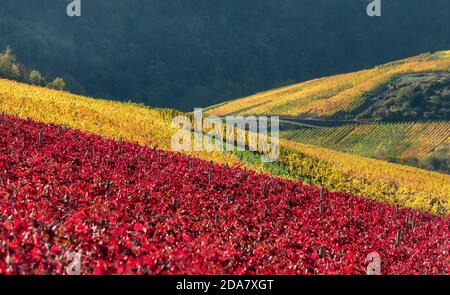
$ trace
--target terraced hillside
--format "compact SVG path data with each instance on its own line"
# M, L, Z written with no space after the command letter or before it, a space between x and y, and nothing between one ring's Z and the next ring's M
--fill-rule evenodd
M450 121L443 121L439 122L386 123L360 124L345 125L333 128L302 128L281 132L281 136L286 139L301 143L314 145L356 155L395 161L406 161L419 158L441 148L450 143Z
M297 117L307 117L314 118L318 117L327 118L344 113L350 113L364 105L368 97L367 95L400 75L415 73L440 72L450 72L450 50L441 52L425 54L393 62L357 72L344 74L317 79L260 93L244 98L231 101L210 107L207 113L222 116L230 114L253 115L273 115Z
M277 162L265 165L243 161L240 164L234 154L216 152L212 153L202 152L194 153L194 156L220 163L247 165L249 168L273 174L272 165L288 172L285 176L312 181L334 190L360 195L373 199L394 203L404 206L446 215L450 212L450 176L444 174L429 172L424 170L346 154L331 150L282 140L281 145L283 152ZM170 119L176 111L158 110L136 105L94 99L5 80L0 80L0 112L22 118L30 118L40 122L65 126L118 140L130 141L164 150L170 150L170 141L175 129L170 127Z

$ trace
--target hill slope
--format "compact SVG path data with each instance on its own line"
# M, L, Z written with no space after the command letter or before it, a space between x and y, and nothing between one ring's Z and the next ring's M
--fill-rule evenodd
M400 205L447 215L450 211L450 176L375 160L345 154L330 150L282 141L282 150L290 150L288 155L282 155L277 163L270 164L283 169L289 167L288 177L308 179L335 190L361 195L374 199L396 203ZM164 111L131 104L99 100L0 79L0 111L22 118L30 118L41 122L61 125L119 140L131 141L165 150L170 150L170 140L174 130L170 126L170 119L175 111ZM233 154L198 152L195 156L221 163L236 164L238 160ZM249 163L249 168L273 173L273 167L263 166L259 163Z
M421 156L425 156L450 144L450 121L442 121L440 122L389 123L383 123L348 125L332 128L299 128L296 130L282 131L281 136L287 140L324 147L360 156L373 157L402 163L418 161ZM447 171L446 167L436 167L436 170Z
M171 119L178 111L169 109L156 109L129 103L123 103L99 99L95 99L63 92L2 79L0 79L0 111L22 118L29 118L46 123L56 124L97 134L115 139L136 142L140 144L168 151L171 147L171 139L176 129L171 127ZM192 154L208 160L224 163L235 163L236 159L231 154L197 152Z
M9 44L19 58L29 65L51 76L62 75L71 91L95 97L106 97L126 101L142 102L150 106L170 107L190 111L195 107L206 106L253 93L261 89L269 89L295 81L302 81L343 71L353 71L421 52L440 50L450 45L450 19L448 15L450 4L448 0L433 0L431 5L425 0L406 0L384 1L383 10L387 12L375 22L365 14L366 0L239 0L217 1L197 0L192 3L185 0L158 1L128 0L108 0L82 1L82 18L69 18L65 13L68 0L0 0L0 52Z
M344 74L317 79L281 88L256 94L248 97L224 103L208 108L208 113L221 116L230 114L253 115L273 115L297 117L328 118L345 113L351 113L365 104L369 94L398 76L412 73L441 72L450 72L450 50L431 54L424 54L414 57L378 66L374 68L352 73Z
M413 273L442 274L449 273L446 251L449 247L450 219L372 201L342 193L329 192L297 181L288 181L231 167L227 167L169 152L164 152L134 144L109 140L95 135L30 121L4 116L0 128L0 168L3 172L0 178L0 274L64 274L68 251L81 252L83 256L81 270L83 274L137 273L142 274L365 274L367 254L376 250L383 258L383 274L409 274ZM401 239L396 238L401 230Z
M365 95L364 99L365 103L351 113L340 115L345 118L381 121L402 121L425 120L450 120L450 72L428 72L426 73L417 73L400 75L373 92Z

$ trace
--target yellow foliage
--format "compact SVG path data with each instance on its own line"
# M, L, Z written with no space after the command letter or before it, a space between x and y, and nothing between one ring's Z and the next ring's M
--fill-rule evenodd
M301 143L313 145L340 151L361 156L372 157L377 157L376 151L379 146L385 147L389 157L393 158L406 159L415 158L419 156L429 154L449 140L450 132L450 121L438 121L434 122L414 122L351 124L336 127L322 128L300 128L296 130L281 131L282 138Z
M76 95L65 92L29 85L7 80L0 79L0 111L22 118L28 118L45 123L61 125L115 139L130 141L151 147L156 147L163 150L170 150L172 136L176 130L171 128L171 118L178 113L173 110L160 110L134 104L95 99ZM238 162L234 155L217 152L195 152L194 156L220 163L226 163L233 164Z
M404 206L446 215L450 213L450 175L443 174L378 160L356 156L313 146L290 142L282 140L281 143L285 152L281 155L280 162L290 167L291 171L300 175L312 178L317 183L321 183L335 190L347 192L368 197L375 200L392 202Z
M366 196L377 200L393 202L406 206L435 213L448 214L450 210L449 204L450 190L450 176L371 159L354 156L320 148L284 141L280 142L286 152L281 155L280 162L301 175L306 175L332 189ZM7 80L0 80L0 111L22 118L29 118L46 123L62 125L116 139L121 139L170 151L170 141L175 130L170 127L170 119L178 112L171 110L159 110L137 105L89 98L68 93L19 83ZM198 152L194 156L220 163L236 164L237 160L233 154L216 152L214 153ZM261 165L254 167L246 166L259 171L266 171ZM305 85L319 83L320 79L313 82L307 82Z
M362 104L364 94L373 91L397 75L417 72L440 71L450 71L450 51L443 51L432 54L426 54L386 64L370 69L313 80L260 93L244 98L235 100L208 108L207 113L221 116L237 113L241 115L266 115L295 116L304 115L329 117L339 112L349 112Z

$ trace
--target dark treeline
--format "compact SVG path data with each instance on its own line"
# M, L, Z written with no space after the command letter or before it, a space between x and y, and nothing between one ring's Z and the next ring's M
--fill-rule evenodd
M51 80L47 77L43 76L38 70L31 69L26 65L17 60L11 49L8 47L2 52L0 52L0 78L3 78L40 86L44 86L50 88L60 90L66 90L66 86L64 81L62 77L57 77L53 80Z
M92 96L129 100L162 107L174 107L189 111L195 106L205 106L270 88L331 74L356 70L389 61L426 52L450 48L450 0L398 0L382 1L382 17L371 18L366 15L366 0L163 0L82 0L82 17L70 18L66 15L67 0L0 0L0 52L9 45L18 59L48 77L62 76L70 91Z

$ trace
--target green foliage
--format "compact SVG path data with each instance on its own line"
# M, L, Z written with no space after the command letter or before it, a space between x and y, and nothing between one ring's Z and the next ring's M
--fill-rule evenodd
M271 162L267 163L263 163L263 167L264 167L266 171L270 172L270 174L277 176L285 177L295 179L300 177L297 174L290 172L287 166L285 166L278 162ZM234 151L234 153L240 161L254 165L262 164L261 160L261 156L260 154L248 151Z
M272 175L292 179L299 179L306 183L318 185L322 185L325 183L331 187L335 187L333 183L328 183L323 177L316 174L314 168L320 160L306 156L300 153L295 153L295 156L303 159L309 162L307 166L312 168L311 170L305 169L298 169L298 167L292 166L289 157L292 157L292 153L286 149L282 148L280 154L279 161L262 163L260 154L248 151L235 151L233 152L241 162L242 162L257 166L262 164L263 168Z
M66 85L63 78L57 77L52 82L47 85L48 88L59 90L64 90L66 89Z
M387 161L394 162L425 168L430 170L445 171L441 165L427 164L424 162L433 160L423 156L428 155L435 151L441 150L444 142L446 142L450 133L450 121L439 121L434 122L371 123L363 124L349 124L336 127L322 128L309 128L303 127L291 130L281 132L281 137L288 140L305 144L327 148L355 155L374 158ZM445 155L445 149L439 153Z
M35 85L41 86L44 82L44 79L39 71L35 70L32 70L29 75L29 82Z
M383 8L387 13L375 21L365 14L366 1L318 0L258 0L198 1L172 0L168 1L116 0L82 1L82 17L70 19L65 13L67 1L43 0L1 0L0 17L0 49L10 44L19 58L50 76L63 76L70 90L91 96L133 100L157 107L171 107L189 111L194 107L206 106L267 89L337 73L350 72L422 52L442 50L450 47L450 19L448 15L450 0L433 0L433 6L423 0L407 0L385 1ZM421 12L421 21L417 21L417 12Z
M439 149L435 150L432 154L421 157L419 160L418 166L425 169L438 171L446 173L450 173L450 147L448 143Z
M450 120L450 73L424 73L422 74L410 74L401 76L382 87L379 93L372 94L374 103L355 117L358 119L368 119L380 121L400 121L423 120Z
M20 73L19 66L16 60L16 57L14 56L10 47L7 47L5 51L1 53L0 54L0 77L6 78L12 80L17 79L20 77Z
M25 65L18 61L11 48L8 46L4 51L0 53L0 78L4 78L41 86L45 86L52 89L61 90L66 90L66 84L63 78L58 77L51 81L45 77L37 70L30 69Z

